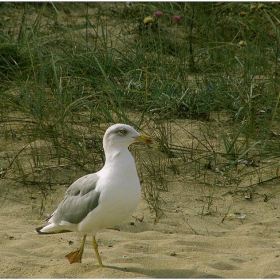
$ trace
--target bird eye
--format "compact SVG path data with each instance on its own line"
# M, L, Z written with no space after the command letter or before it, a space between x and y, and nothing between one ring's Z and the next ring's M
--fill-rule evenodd
M127 130L123 129L120 129L119 132L120 134L125 135L127 134Z

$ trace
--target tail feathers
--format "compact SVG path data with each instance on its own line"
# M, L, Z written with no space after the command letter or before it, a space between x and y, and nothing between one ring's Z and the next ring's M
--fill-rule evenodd
M69 230L63 230L55 231L51 231L45 232L41 230L44 229L45 226L40 226L42 227L35 228L36 232L40 234L54 234L61 233L72 232Z

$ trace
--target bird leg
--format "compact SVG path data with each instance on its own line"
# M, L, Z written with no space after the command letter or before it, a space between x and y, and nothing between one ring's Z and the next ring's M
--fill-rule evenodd
M98 245L96 241L95 236L94 237L93 235L92 246L96 254L99 265L101 268L104 267L102 263L102 262L98 249Z
M82 256L84 251L84 247L86 239L86 236L88 235L84 235L83 238L80 248L69 253L65 256L69 260L70 264L75 263L81 263L82 261Z

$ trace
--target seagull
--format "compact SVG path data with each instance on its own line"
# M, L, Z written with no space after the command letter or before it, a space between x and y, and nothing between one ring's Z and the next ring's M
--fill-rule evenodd
M95 238L97 231L103 229L113 227L125 221L136 209L141 197L141 188L133 156L129 152L128 148L132 143L139 142L152 143L151 138L147 135L138 133L133 127L125 124L114 124L107 129L103 138L103 147L106 159L103 168L98 172L86 175L75 181L67 190L64 198L50 217L45 220L50 224L34 229L40 234L50 234L70 232L78 232L84 234L80 248L71 252L65 256L69 260L70 264L75 263L81 263L87 234L93 234L92 245L95 252L100 267L104 267L98 249L98 245Z

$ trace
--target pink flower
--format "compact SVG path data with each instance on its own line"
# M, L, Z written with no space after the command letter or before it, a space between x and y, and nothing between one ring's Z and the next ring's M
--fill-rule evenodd
M94 32L92 30L88 30L86 31L87 35L92 36L94 35Z
M181 17L178 15L176 15L172 17L172 21L175 23L177 23L181 21Z
M154 13L154 17L157 18L161 17L163 14L163 12L159 11L158 11Z

